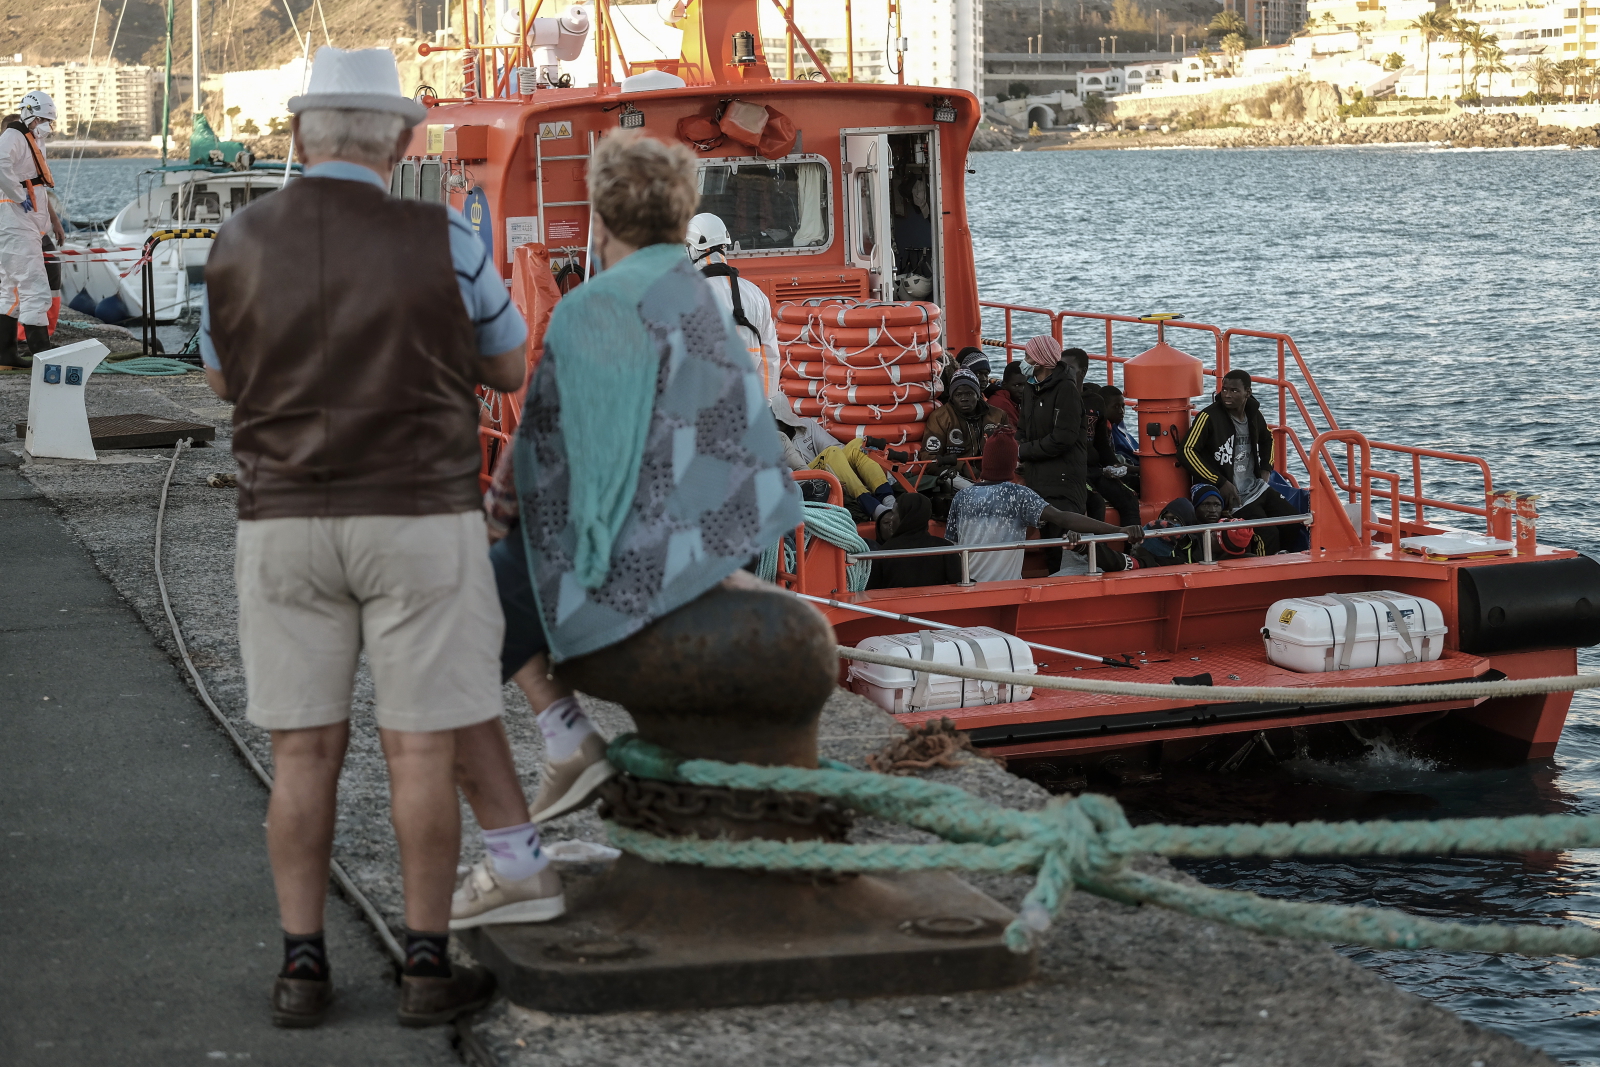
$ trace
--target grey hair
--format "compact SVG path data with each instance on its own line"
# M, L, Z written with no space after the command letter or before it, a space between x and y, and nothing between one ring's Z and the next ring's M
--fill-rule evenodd
M382 166L390 163L399 135L407 128L405 119L397 113L364 109L313 108L300 112L299 139L307 156L333 158L363 164Z

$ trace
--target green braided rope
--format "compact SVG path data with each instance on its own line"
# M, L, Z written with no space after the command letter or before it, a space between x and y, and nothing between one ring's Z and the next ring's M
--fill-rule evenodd
M930 869L1036 873L1036 880L1004 938L1013 952L1027 952L1075 887L1128 904L1148 903L1264 934L1400 949L1428 948L1580 957L1600 955L1600 931L1573 924L1508 926L1441 923L1386 909L1296 903L1155 878L1127 869L1128 858L1141 853L1196 857L1447 853L1561 849L1600 846L1600 816L1529 816L1412 822L1346 822L1188 827L1157 824L1133 828L1114 799L1091 794L1052 802L1040 811L1025 812L995 806L953 786L916 779L868 773L828 760L817 770L687 759L629 734L612 741L607 757L614 766L639 777L734 789L806 792L841 800L861 813L914 826L945 839L926 844L664 838L607 822L613 844L650 862L765 870L887 873Z
M846 507L807 500L804 504L805 530L808 542L814 537L819 537L849 553L867 552L868 545L860 536L853 518ZM757 576L767 581L775 583L778 569L778 552L783 552L785 569L792 573L795 565L794 549L788 541L780 539L767 547L758 563ZM865 590L872 564L866 559L847 563L846 574L849 592L859 592Z
M200 368L177 359L153 357L138 357L115 362L103 362L95 368L95 372L141 376L172 376L185 374Z

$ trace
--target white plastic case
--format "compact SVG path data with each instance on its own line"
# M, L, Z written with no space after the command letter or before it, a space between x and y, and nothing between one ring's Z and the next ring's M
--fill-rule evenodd
M1387 591L1282 599L1270 607L1262 633L1269 662L1302 674L1437 660L1441 655L1447 630L1440 607L1430 600Z
M1037 672L1029 647L1016 637L989 627L974 627L956 630L932 630L906 634L877 636L861 641L856 648L906 658L906 667L852 661L848 673L850 688L892 713L959 708L1030 700L1032 686L1014 686L938 675L915 666L920 661L1033 674Z

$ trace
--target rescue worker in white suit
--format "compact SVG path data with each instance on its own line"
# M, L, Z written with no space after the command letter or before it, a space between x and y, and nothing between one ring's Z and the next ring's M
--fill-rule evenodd
M20 320L31 352L37 354L52 348L48 327L51 292L40 240L53 229L46 190L53 183L42 145L58 116L52 98L40 91L31 91L23 96L18 111L19 119L0 132L0 366L25 367L31 362L17 354L17 325Z
M762 373L766 393L769 398L779 391L779 353L771 305L765 293L751 281L739 277L737 270L727 263L726 253L733 243L726 226L718 215L700 212L691 219L686 234L685 243L691 260L710 281L711 288L718 301L729 311L740 337L744 339L754 361Z

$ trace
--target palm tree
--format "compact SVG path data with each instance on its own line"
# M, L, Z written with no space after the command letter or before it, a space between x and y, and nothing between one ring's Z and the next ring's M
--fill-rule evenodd
M1577 59L1563 61L1555 65L1555 70L1561 81L1561 94L1564 100L1567 81L1572 81L1574 85L1574 100L1576 100L1577 90L1577 82L1581 74L1581 68Z
M1244 34L1248 28L1243 17L1237 11L1223 10L1215 15L1208 26L1208 36L1224 37L1230 34Z
M1545 56L1538 56L1524 70L1535 84L1536 92L1541 96L1549 94L1552 86L1558 85L1562 80L1562 76L1557 69L1557 65Z
M1356 23L1353 29L1359 34L1366 34L1371 32L1371 24L1364 20Z
M1336 25L1336 20L1331 11L1325 11L1321 17L1323 25L1330 28Z
M1228 57L1230 70L1236 74L1239 61L1246 48L1246 43L1244 37L1236 31L1224 37L1220 43L1222 50Z
M1466 57L1472 52L1471 42L1475 33L1481 34L1481 25L1466 19L1451 19L1446 39L1458 44L1461 48L1456 57L1460 63L1460 87L1458 95L1465 96L1465 76L1467 69Z
M1431 50L1432 41L1445 35L1449 30L1450 17L1446 13L1436 10L1424 12L1418 19L1408 25L1408 28L1418 31L1423 38L1425 50L1425 97L1430 96Z
M1474 67L1475 83L1478 76L1487 75L1486 96L1493 97L1492 82L1494 73L1509 73L1511 69L1504 61L1505 53L1497 44L1491 42L1486 45L1478 56ZM1491 39L1497 35L1489 35Z

